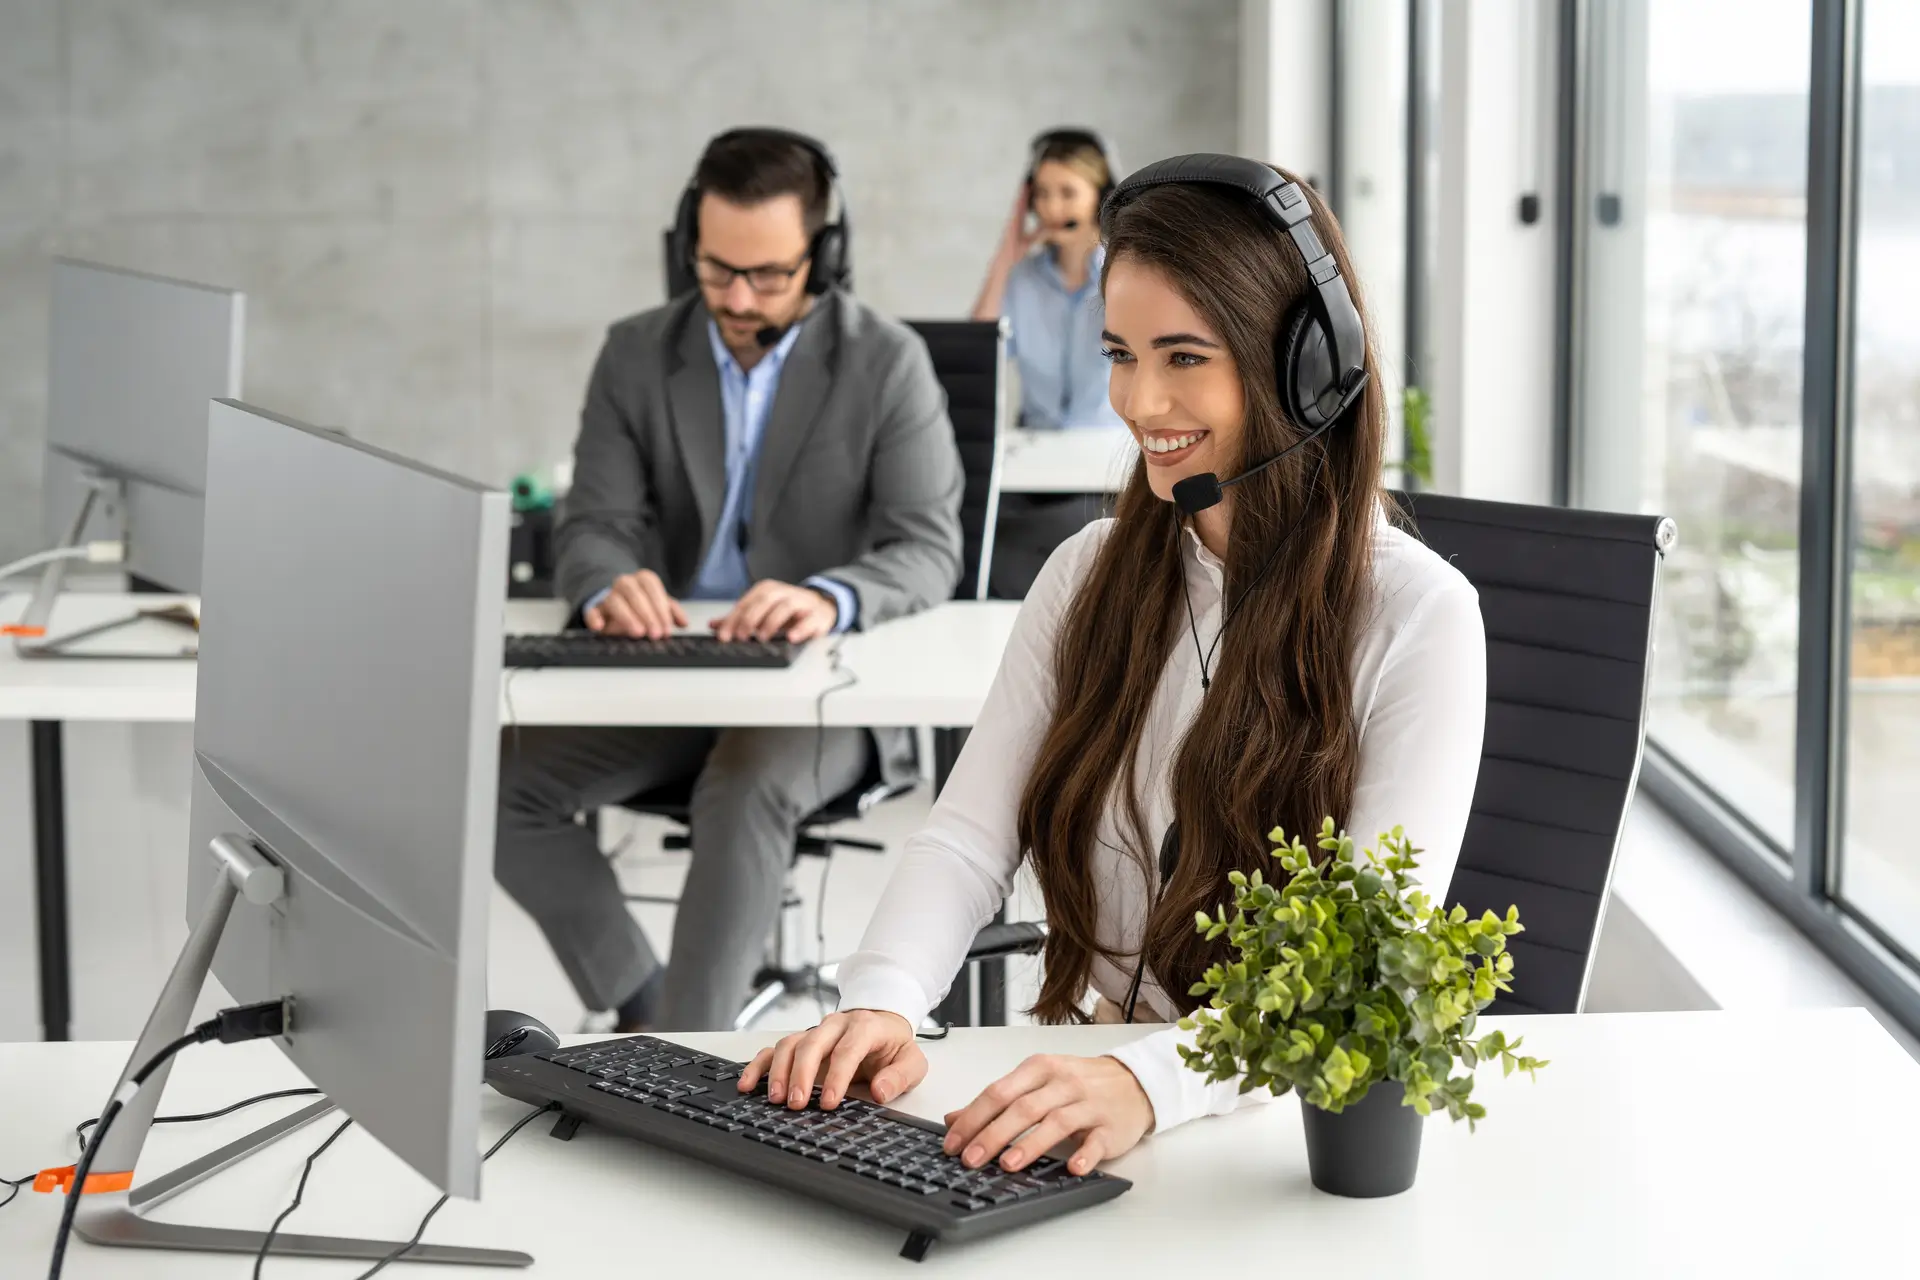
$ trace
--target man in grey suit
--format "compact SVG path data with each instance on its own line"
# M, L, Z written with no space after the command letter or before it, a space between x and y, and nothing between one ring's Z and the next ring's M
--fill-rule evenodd
M872 626L948 599L960 575L962 471L942 391L921 338L845 292L845 216L829 221L836 198L831 160L817 142L776 129L724 133L707 146L682 209L697 290L613 325L590 379L577 443L574 483L556 539L558 589L591 629L656 638L688 623L680 599L735 600L715 629L721 638L803 639ZM706 1029L730 1026L773 931L797 825L808 812L855 785L873 762L892 781L915 768L908 729L526 729L504 739L496 865L499 882L536 919L587 1007L615 1010L619 1028ZM626 906L590 823L597 807L691 779L693 857L674 923L670 970L664 970Z

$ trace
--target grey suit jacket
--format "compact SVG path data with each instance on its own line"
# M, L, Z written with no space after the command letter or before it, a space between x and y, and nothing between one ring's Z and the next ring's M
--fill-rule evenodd
M761 444L745 549L751 577L797 583L817 573L847 584L858 598L857 626L864 629L950 598L960 574L962 470L944 395L921 337L839 291L819 297L787 356ZM619 576L645 568L656 571L676 598L690 589L715 533L725 494L725 440L719 378L708 336L708 313L697 293L612 325L590 380L576 447L573 483L556 535L557 591L576 608ZM905 731L876 732L883 769L891 780L911 766L911 745Z

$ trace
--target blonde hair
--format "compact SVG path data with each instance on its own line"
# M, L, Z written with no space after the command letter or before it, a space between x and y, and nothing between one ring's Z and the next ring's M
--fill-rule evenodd
M1040 165L1051 162L1061 164L1091 184L1097 193L1104 193L1114 183L1107 159L1098 147L1088 142L1061 139L1047 142L1037 149L1030 168L1036 175Z

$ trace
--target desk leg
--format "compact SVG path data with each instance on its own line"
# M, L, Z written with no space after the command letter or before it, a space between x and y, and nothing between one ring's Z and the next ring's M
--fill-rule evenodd
M30 728L35 840L35 868L40 1005L44 1040L61 1042L70 1038L71 1000L62 739L63 723L56 721L33 721Z
M977 990L978 1021L980 1025L1006 1025L1005 960L991 960L972 966L958 975L948 995L934 1011L933 1016L950 1025L963 1026L974 1025L975 995ZM937 793L942 790L967 738L967 730L963 728L937 728L933 731L934 753L934 779ZM995 914L995 921L1003 921L1006 915L1004 904Z

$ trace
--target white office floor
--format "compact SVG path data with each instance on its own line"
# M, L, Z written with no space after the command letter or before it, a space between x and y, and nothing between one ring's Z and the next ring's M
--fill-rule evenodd
M190 764L190 732L181 726L80 725L69 728L67 753L77 1037L131 1039L184 935L185 780ZM1872 1006L1855 985L1644 797L1632 811L1616 878L1614 904L1603 931L1589 1003L1594 1010ZM0 733L0 1040L37 1038L35 956L23 729ZM491 931L490 996L492 1003L538 1015L559 1030L576 1029L586 1014L531 921L502 894L495 893ZM842 852L833 863L823 915L825 955L838 958L853 950L906 837L925 819L925 789L847 829L886 842L884 854ZM618 864L631 890L672 895L684 873L686 855L660 855L656 829L642 829ZM806 908L802 947L812 955L821 863L808 859L796 878ZM771 1029L810 1025L819 1007L803 997L778 1006L761 1025ZM1012 1008L1024 1008L1035 992L1037 960L1012 963ZM638 917L663 952L671 933L671 907L637 907ZM1016 900L1016 917L1038 916L1031 893ZM618 818L605 833L616 844L628 833ZM1920 1045L1898 1036L1917 1059ZM218 1007L211 992L202 1007Z

